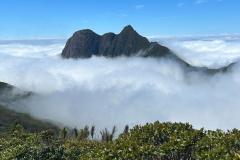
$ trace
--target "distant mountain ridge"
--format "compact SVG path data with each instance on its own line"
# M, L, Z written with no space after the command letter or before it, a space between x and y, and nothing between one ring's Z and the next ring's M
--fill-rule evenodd
M131 25L127 25L119 34L107 33L101 36L89 29L86 29L75 32L71 38L67 42L65 47L62 52L62 58L89 58L94 55L95 56L115 57L120 56L132 56L137 55L145 57L161 57L166 56L171 54L171 50L166 47L162 46L156 42L149 42L147 38L140 35L135 31Z
M27 114L17 112L13 110L9 109L9 108L8 104L19 99L27 98L27 97L31 95L31 93L22 91L21 93L17 94L12 94L10 93L14 90L20 90L15 87L6 83L2 82L0 82L0 136L6 132L6 131L10 130L17 124L19 124L24 127L27 131L33 132L37 132L49 129L51 129L57 132L59 129L57 126L49 122L39 120Z
M24 91L16 87L6 83L2 82L0 82L0 105L5 105L21 99L27 98L27 97L31 96L32 92Z

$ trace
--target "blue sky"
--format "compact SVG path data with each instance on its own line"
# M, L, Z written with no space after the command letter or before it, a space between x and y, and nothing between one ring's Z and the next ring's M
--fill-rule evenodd
M85 28L89 28L94 30L100 34L110 31L118 33L124 25L130 24L139 32L146 36L170 36L193 35L220 34L231 34L240 33L240 0L83 0L0 0L0 39L21 39L44 38L68 38L74 31Z

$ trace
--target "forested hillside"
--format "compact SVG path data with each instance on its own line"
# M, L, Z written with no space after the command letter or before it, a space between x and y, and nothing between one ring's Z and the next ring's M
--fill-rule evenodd
M11 104L11 101L15 101L21 99L21 98L25 98L31 94L30 92L21 91L15 87L6 83L0 82L0 134L4 134L9 131L11 131L12 128L18 124L25 128L26 131L33 132L39 132L44 130L51 129L55 131L56 132L59 130L58 127L48 122L43 121L32 117L29 115L24 113L20 113L10 109L8 105Z

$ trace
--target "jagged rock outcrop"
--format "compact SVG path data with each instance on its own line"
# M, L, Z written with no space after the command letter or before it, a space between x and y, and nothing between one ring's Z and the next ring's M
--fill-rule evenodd
M128 25L118 34L111 33L107 33L101 36L88 29L78 31L74 33L72 37L68 40L64 49L63 48L62 57L67 58L88 58L94 55L97 56L115 57L120 56L130 56L137 55L147 57L151 56L152 57L160 57L165 56L172 53L167 47L162 46L156 42L149 42L148 39L138 34L132 27L133 26Z
M130 56L153 57L167 57L173 59L185 67L186 71L198 71L209 74L214 74L220 72L225 72L231 69L233 65L231 65L217 69L211 69L204 67L199 67L193 66L189 64L174 54L171 50L164 46L163 46L156 42L149 42L148 39L138 34L132 27L133 26L128 25L118 34L111 33L107 33L101 36L97 34L91 30L87 29L78 31L74 33L72 37L68 40L65 47L62 52L62 58L89 58L94 55L95 56L115 57L120 56Z

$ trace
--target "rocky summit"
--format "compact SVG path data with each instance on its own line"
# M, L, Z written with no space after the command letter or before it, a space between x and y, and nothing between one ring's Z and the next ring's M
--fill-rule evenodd
M134 30L132 26L128 25L118 34L111 33L107 33L101 36L92 31L93 30L86 29L75 32L71 38L67 42L65 47L62 52L62 58L89 58L94 55L95 56L115 57L120 56L132 56L155 57L161 57L171 55L171 51L166 47L163 46L156 42L149 42L148 39L140 35Z

